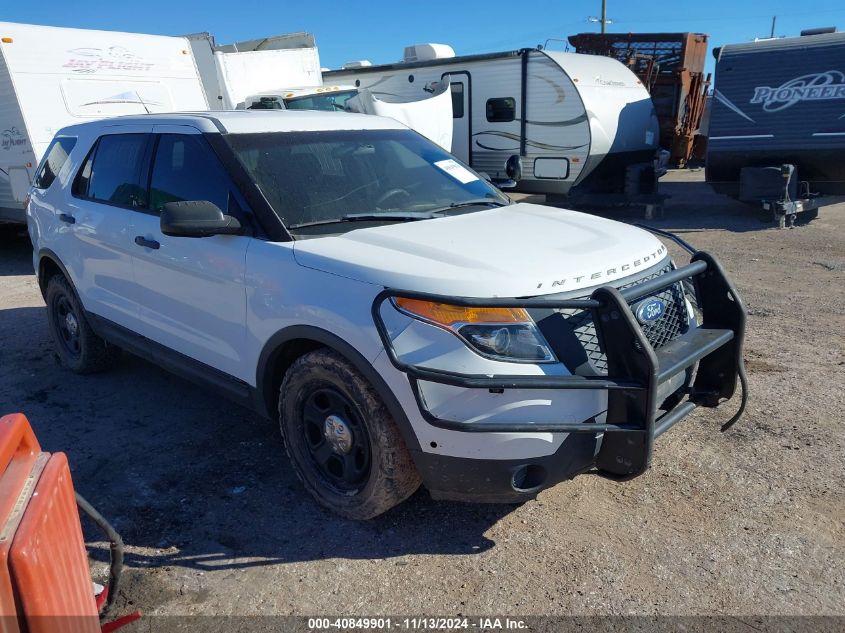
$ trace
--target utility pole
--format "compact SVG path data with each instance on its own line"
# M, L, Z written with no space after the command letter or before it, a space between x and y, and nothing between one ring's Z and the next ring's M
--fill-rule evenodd
M777 15L773 16L772 21L771 32L770 37L772 38L776 37L775 36L776 16Z
M606 30L607 16L606 12L607 4L607 0L602 0L601 17L601 34L605 34Z
M607 18L607 0L602 0L601 5L601 13L599 17L593 16L587 17L587 21L591 23L600 23L601 34L606 34L606 26L613 23L613 20Z

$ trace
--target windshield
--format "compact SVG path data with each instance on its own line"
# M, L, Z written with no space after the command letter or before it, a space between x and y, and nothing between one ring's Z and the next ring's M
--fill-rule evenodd
M323 225L360 220L383 222L425 219L433 213L466 212L509 203L508 199L491 185L438 146L411 130L333 130L328 131L237 134L226 135L229 143L272 207L288 228L292 230L308 225ZM331 226L322 233L349 230L355 226Z
M351 91L332 92L285 99L284 101L286 109L335 111L342 110L346 110L345 104L347 100L357 95L357 90L349 90Z

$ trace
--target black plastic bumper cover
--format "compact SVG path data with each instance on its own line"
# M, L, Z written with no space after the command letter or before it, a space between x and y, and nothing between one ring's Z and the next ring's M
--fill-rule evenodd
M733 397L738 377L744 372L742 352L747 313L741 298L716 259L707 252L695 252L688 265L622 291L609 286L597 288L588 299L550 300L539 298L460 298L391 289L384 290L373 300L372 315L392 365L407 374L422 415L429 424L445 429L468 432L547 432L604 434L594 465L605 472L624 477L636 476L648 468L655 439L682 419L698 406L715 407L723 400ZM471 307L534 307L590 310L602 350L607 354L608 376L491 376L462 374L403 363L397 355L380 314L382 303L398 296ZM520 422L516 423L466 422L437 418L427 408L420 394L419 380L467 388L490 389L598 389L608 391L608 407L605 423L598 423L593 419L582 422ZM701 323L656 352L645 336L629 305L684 279L693 280L697 305L701 313ZM696 364L698 365L688 399L665 412L660 412L657 391L659 385Z

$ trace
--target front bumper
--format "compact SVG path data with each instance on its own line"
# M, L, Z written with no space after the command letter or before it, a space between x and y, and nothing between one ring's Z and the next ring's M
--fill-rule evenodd
M696 252L687 266L621 291L609 286L597 288L588 299L550 300L541 298L525 299L489 299L461 298L385 289L374 300L372 314L391 364L407 375L422 416L431 425L453 431L527 433L542 432L584 434L586 442L579 442L575 461L558 456L542 467L548 474L541 485L527 488L511 486L517 500L593 466L618 477L633 477L645 471L650 463L655 440L699 406L715 407L734 394L738 377L744 376L742 350L747 314L741 298L716 259L706 252ZM466 306L578 309L591 311L600 345L607 358L607 376L497 375L470 375L404 363L396 353L381 314L382 304L390 298L399 296ZM467 422L438 418L427 408L419 387L421 380L464 388L493 390L518 389L606 390L608 406L605 420L589 419L582 422ZM630 308L633 303L686 279L692 280L701 323L657 350L652 347ZM685 393L687 399L660 410L659 387L697 366L695 376ZM427 464L443 459L424 453L418 460L424 471L437 470ZM431 471L421 473L430 489L442 480ZM501 462L500 475L510 472L518 465ZM482 498L482 492L466 490L468 498ZM468 470L476 469L472 459L463 459ZM563 461L571 464L565 469L556 468ZM480 481L490 481L489 473L483 473ZM465 488L477 485L468 480Z

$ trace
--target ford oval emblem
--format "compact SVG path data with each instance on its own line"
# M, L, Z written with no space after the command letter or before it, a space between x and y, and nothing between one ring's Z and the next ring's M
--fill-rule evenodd
M643 324L656 321L664 315L666 310L666 306L665 302L655 297L651 297L643 301L636 307L635 314L638 321Z

